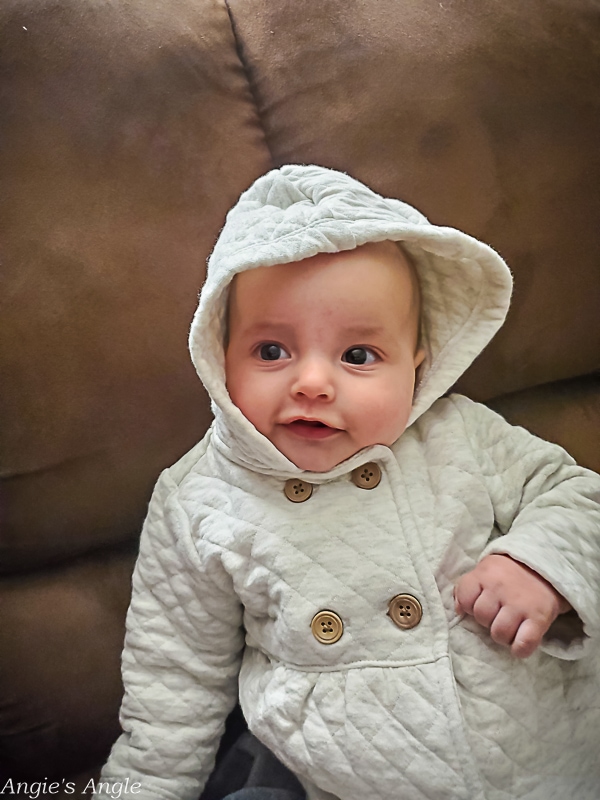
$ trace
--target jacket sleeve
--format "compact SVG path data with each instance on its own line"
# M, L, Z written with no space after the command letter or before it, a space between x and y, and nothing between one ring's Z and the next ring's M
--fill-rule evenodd
M485 483L493 504L497 530L482 555L505 554L526 565L548 580L571 605L575 612L559 617L548 633L543 649L550 654L567 659L576 659L586 652L588 639L600 634L600 475L579 466L561 447L542 440L522 428L510 425L499 415L487 408L455 394L451 399L461 414L474 452L479 461Z
M190 520L178 500L177 487L167 471L161 475L152 498L140 541L140 550L133 577L133 594L127 617L125 646L122 658L122 672L125 691L120 714L123 733L114 745L96 788L96 796L104 798L116 796L115 783L130 800L179 799L197 798L211 771L226 717L237 699L237 680L243 643L241 606L233 591L230 577L224 569L218 547L206 546L200 559L193 540Z

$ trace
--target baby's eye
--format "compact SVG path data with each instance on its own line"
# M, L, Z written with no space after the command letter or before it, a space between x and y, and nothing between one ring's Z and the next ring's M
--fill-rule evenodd
M342 360L352 365L366 365L374 363L377 359L377 357L373 351L369 348L363 347L351 347L343 355Z
M282 359L286 359L291 357L289 353L280 345L275 343L266 343L261 345L258 349L259 356L261 360L270 361L276 361Z

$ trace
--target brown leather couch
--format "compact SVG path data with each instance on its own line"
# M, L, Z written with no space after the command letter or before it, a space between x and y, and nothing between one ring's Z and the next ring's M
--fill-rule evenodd
M437 223L455 225L490 243L507 259L515 274L514 302L505 327L460 382L458 389L497 408L511 420L565 446L583 464L600 472L600 7L595 0L248 0L3 0L0 6L0 234L2 287L0 297L0 476L0 784L7 780L75 780L82 789L118 734L119 658L136 541L157 473L199 440L210 421L206 398L188 358L186 338L205 264L228 208L258 175L285 162L316 163L347 171L382 193L407 199Z

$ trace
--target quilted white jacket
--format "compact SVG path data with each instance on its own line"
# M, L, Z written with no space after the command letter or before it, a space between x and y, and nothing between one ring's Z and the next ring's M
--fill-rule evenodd
M432 226L415 209L377 195L347 176L317 167L288 166L260 178L232 210L214 252L190 338L192 357L212 397L215 421L204 440L159 478L142 535L123 657L125 692L121 714L122 732L101 775L102 782L141 782L136 798L196 798L209 775L226 716L238 697L251 730L300 777L312 800L514 800L597 800L600 796L600 477L577 466L563 450L540 440L463 396L442 397L504 321L510 293L510 274L493 250L454 230ZM223 343L227 289L234 273L257 266L296 261L319 252L341 250L379 239L400 240L417 265L423 294L423 334L428 352L408 429L392 447L371 446L327 473L302 473L257 432L230 402L224 384ZM556 621L544 646L526 661L515 660L472 620L454 614L452 591L456 580L491 552L509 554L547 578L576 610ZM389 599L402 592L418 598L424 612L419 625L399 629L387 614ZM343 621L343 636L333 644L321 644L311 632L311 620L320 610L334 611ZM375 489L360 489L350 478L351 470L372 461L382 469L382 480ZM307 502L291 503L282 489L289 478L300 478L315 487Z

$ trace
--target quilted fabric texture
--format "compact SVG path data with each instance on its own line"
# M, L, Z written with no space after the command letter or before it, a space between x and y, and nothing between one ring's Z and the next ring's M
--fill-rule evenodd
M500 800L597 799L600 788L600 650L598 646L600 566L600 477L577 466L563 450L509 425L495 413L460 396L441 397L503 322L510 291L509 272L495 252L459 232L435 227L406 205L379 197L348 177L319 168L290 166L259 179L230 214L213 256L190 338L193 358L213 401L216 421L204 440L158 480L145 525L135 572L123 664L125 691L121 715L123 729L100 780L140 782L135 798L196 798L209 775L226 716L238 697L251 730L299 776L312 800ZM423 289L424 330L429 356L408 429L392 447L370 446L327 473L302 473L257 432L231 403L224 385L222 336L227 287L236 271L298 260L321 251L334 251L385 238L402 241L415 259ZM488 553L507 553L539 572L569 601L575 611L551 629L542 648L526 661L516 661L471 620L456 617L451 593L456 580ZM414 595L424 608L421 623L408 631L396 627L387 614L389 600L400 592ZM335 644L323 645L311 634L311 618L325 608L343 619L344 634ZM352 469L373 461L383 470L380 485L367 492L349 480ZM308 502L290 503L282 491L286 479L300 475L315 487Z

